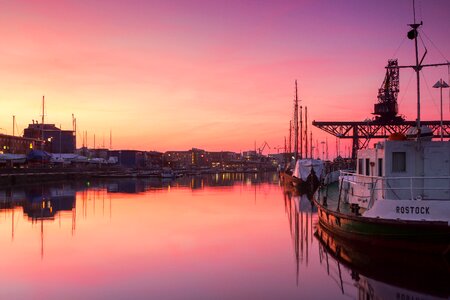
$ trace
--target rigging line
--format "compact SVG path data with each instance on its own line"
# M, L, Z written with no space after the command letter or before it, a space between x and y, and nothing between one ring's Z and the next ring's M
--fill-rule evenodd
M438 48L430 38L424 31L422 28L420 31L431 44L439 53L446 62L450 62L449 61L445 56L442 51ZM420 34L419 36L421 36Z
M402 98L400 99L399 106L402 103L405 98L406 95L408 90L414 74L416 73L413 70L412 72L411 70L410 75L405 91L405 93L402 93Z
M397 48L394 52L392 56L393 59L397 54L400 49L403 45L406 40L407 40L407 36L404 36L403 40L402 40Z
M420 34L419 37L419 38L425 50L421 61L420 60L420 64L422 64L422 62L424 59L428 51L428 50L424 41L421 36Z
M427 80L424 73L423 72L419 72L422 74L422 78L423 78L427 88L429 95L430 96L435 107L437 112L439 113L440 109L438 105L437 105L435 100L431 92L431 89L430 88Z
M422 15L422 1L418 1L419 11L419 19L422 20L423 20Z

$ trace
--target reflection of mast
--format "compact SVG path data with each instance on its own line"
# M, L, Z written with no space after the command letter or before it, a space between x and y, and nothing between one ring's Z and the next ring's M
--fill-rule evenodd
M44 254L44 237L43 222L43 218L41 218L41 260L43 260Z
M76 208L72 208L72 235L73 237L76 227Z
M298 157L298 137L299 133L298 114L298 104L297 85L297 80L295 80L295 91L294 110L294 119L293 117L294 125L294 158L295 162L297 161Z
M340 266L340 262L336 260L338 270L338 274L339 280L336 279L330 272L330 267L328 257L328 251L327 247L329 247L328 243L327 241L327 246L325 246L320 243L319 244L319 252L320 262L322 265L323 255L325 253L327 274L338 284L343 295L345 295L344 285L344 281L342 277L342 274ZM371 297L367 298L370 299L374 299Z
M305 235L306 253L306 265L308 265L308 242L309 224L309 216L307 211L305 214L306 218ZM303 212L302 213L303 215ZM303 223L302 224L303 226Z
M296 283L298 287L299 271L299 260L300 262L299 255L299 219L298 214L294 209L295 223L295 247L296 267Z
M12 238L11 236L13 242L14 239L14 209L15 211L14 206L12 206Z
M111 223L112 215L112 204L111 195L109 195L110 207L110 221Z
M102 216L104 216L104 209L105 205L104 207L105 202L104 199L105 201L105 196L106 188L103 189L102 198Z

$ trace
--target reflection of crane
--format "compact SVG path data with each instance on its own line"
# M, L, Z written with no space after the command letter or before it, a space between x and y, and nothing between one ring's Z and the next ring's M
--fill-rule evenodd
M260 156L264 150L266 146L270 149L271 149L271 148L265 140L263 144L259 149L258 147L258 149Z

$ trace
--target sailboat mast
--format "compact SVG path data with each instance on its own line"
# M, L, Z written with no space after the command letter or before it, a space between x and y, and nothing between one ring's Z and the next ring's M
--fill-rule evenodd
M305 105L305 138L306 136L305 143L305 155L307 158L308 154L308 121L307 108ZM312 157L312 153L310 157L311 159ZM312 143L311 141L311 145L312 147Z
M290 120L289 131L289 145L288 143L289 150L290 156L292 152L292 146L291 148L292 144L292 120Z
M298 132L299 128L298 119L298 103L297 84L297 80L295 80L295 92L294 111L294 158L296 162L298 158Z
M42 115L41 132L41 140L44 140L44 120L45 104L45 96L43 96L42 99Z
M299 119L300 127L299 131L300 135L299 140L299 150L300 159L304 158L303 157L303 133L302 110L302 106L300 106L299 115Z

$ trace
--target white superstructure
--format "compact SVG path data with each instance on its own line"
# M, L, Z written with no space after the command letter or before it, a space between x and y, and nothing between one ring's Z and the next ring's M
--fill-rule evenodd
M450 141L387 140L376 144L374 148L359 150L357 157L357 168L355 173L341 172L340 182L341 186L341 199L357 208L363 216L388 219L444 221L450 222Z

